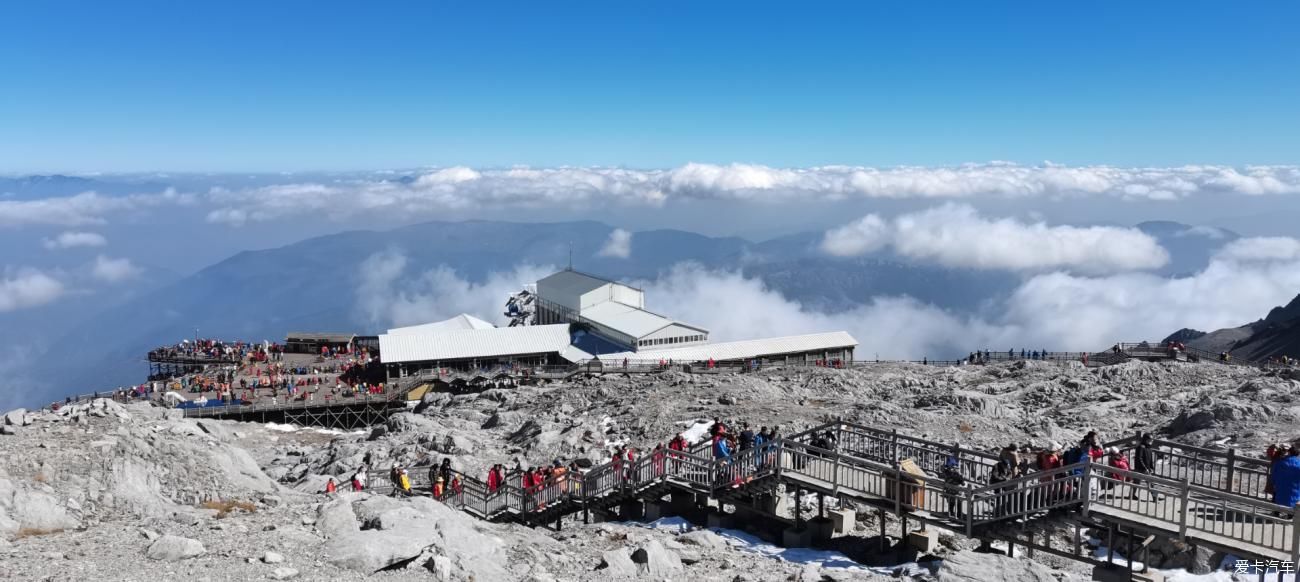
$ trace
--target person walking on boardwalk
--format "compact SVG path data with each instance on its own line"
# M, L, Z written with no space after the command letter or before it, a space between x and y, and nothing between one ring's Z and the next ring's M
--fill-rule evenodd
M1156 469L1156 457L1153 437L1149 432L1141 436L1139 443L1134 452L1133 460L1133 469L1135 473L1154 474ZM1132 497L1137 500L1140 496L1140 479L1134 478L1132 482ZM1148 488L1148 492L1152 501L1159 501L1160 496Z

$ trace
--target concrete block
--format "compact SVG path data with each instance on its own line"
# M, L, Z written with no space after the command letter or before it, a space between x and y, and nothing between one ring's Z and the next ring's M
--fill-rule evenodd
M782 531L782 546L789 548L794 547L808 547L812 545L811 541L811 530L806 528L798 529L794 527L788 527Z
M828 542L831 540L834 529L832 519L819 517L808 520L807 527L811 534L811 539L814 544L820 544Z
M846 534L856 529L856 511L851 509L828 510L828 512L833 525L833 533Z
M929 530L908 531L907 538L907 545L923 553L930 553L937 547L938 537L937 532Z

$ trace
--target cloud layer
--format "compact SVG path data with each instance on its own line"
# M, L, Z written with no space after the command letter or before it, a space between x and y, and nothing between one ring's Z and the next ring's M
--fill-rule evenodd
M51 239L47 238L42 241L46 249L54 250L65 249L80 247L101 247L107 245L107 240L104 236L97 233L89 232L66 231Z
M466 209L558 206L582 208L594 205L657 206L676 200L716 200L764 203L894 198L955 199L979 197L1008 198L1048 197L1055 198L1099 196L1131 200L1172 200L1199 195L1275 195L1300 193L1300 166L1195 166L1139 168L988 163L941 167L895 167L829 166L786 168L737 163L724 165L691 163L673 169L638 169L595 167L480 169L458 166L417 172L395 180L390 173L317 182L286 183L237 189L217 188L198 194L161 193L106 196L93 192L34 200L0 200L0 227L31 225L78 226L104 223L110 215L148 207L196 202L204 206L208 222L235 226L309 214L323 215L342 220L363 212L385 211L420 214Z
M191 203L196 197L169 189L159 194L135 194L123 196L107 196L92 192L86 192L72 196L17 201L9 200L0 201L0 227L7 227L31 225L78 226L104 224L111 214L158 206Z
M6 272L0 280L0 313L40 306L51 302L57 299L65 293L64 285L60 281L49 275L36 270L24 269L12 273Z
M111 258L99 254L91 268L91 273L95 278L108 283L117 283L137 276L143 271L126 258Z
M888 246L901 256L953 267L985 269L1024 270L1069 269L1086 273L1100 273L1158 268L1169 262L1169 255L1154 238L1134 228L1051 226L1044 223L1025 223L1012 218L990 219L983 217L971 206L951 203L930 209L901 215L889 221L872 213L848 225L827 231L822 242L822 250L837 256L854 256L876 251Z
M214 207L207 215L209 222L236 225L313 212L343 219L359 211L394 210L411 214L451 209L556 206L586 207L595 204L658 206L673 200L718 200L768 203L883 198L968 198L982 196L1002 198L1103 196L1121 199L1173 200L1200 194L1270 195L1300 193L1300 167L1286 166L1231 167L1221 166L1188 166L1172 168L1123 168L1108 166L1028 166L1004 163L970 164L952 167L917 167L877 168L850 166L783 168L746 164L715 165L693 163L667 170L636 170L620 168L516 168L492 171L453 166L402 180L356 180L326 184L318 183L284 184L244 190L214 190L207 196Z
M408 272L408 259L400 251L390 250L372 255L360 264L357 292L360 320L379 328L412 325L447 319L465 312L493 323L504 324L503 307L506 298L522 289L523 284L533 282L553 272L553 267L521 266L510 272L494 272L481 282L468 281L449 268L441 266L421 272Z

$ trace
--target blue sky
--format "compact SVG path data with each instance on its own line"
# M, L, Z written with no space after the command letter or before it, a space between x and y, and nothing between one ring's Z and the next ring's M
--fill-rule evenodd
M0 172L343 170L434 165L509 166L604 165L669 168L687 162L745 162L787 167L826 164L935 165L994 160L1124 165L1291 164L1300 161L1300 4L1293 2L884 3L524 2L45 2L8 2L0 10Z

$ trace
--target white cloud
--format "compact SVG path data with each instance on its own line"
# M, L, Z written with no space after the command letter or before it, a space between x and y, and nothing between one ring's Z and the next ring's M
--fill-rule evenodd
M873 214L825 233L821 249L833 255L850 256L878 250L888 245L901 256L948 266L980 269L1039 270L1066 268L1086 273L1099 273L1157 268L1169 262L1169 255L1153 238L1134 228L1051 226L1041 222L1027 223L1011 218L992 219L981 217L972 206L950 203L935 208L901 215L888 222Z
M821 248L827 253L838 256L855 256L877 251L889 244L893 234L892 226L880 217L874 214L869 214L851 223L828 231L824 235Z
M44 239L43 244L46 248L52 250L80 247L101 247L107 245L107 240L104 236L97 233L89 232L68 231L60 234L56 237L52 239Z
M610 234L608 239L605 244L598 253L598 256L620 258L625 259L630 257L632 233L623 229L614 229Z
M877 297L852 310L831 314L814 311L769 289L760 280L748 278L736 272L712 271L693 265L679 265L657 280L638 283L646 292L648 307L677 319L709 328L711 341L718 342L845 330L859 341L856 355L859 359L882 358L920 358L927 354L963 352L972 344L972 329L983 329L978 321L965 319L907 297Z
M6 272L0 280L0 313L39 306L49 303L57 299L65 293L64 285L60 281L49 275L35 270L25 269L12 273Z
M826 166L805 168L778 168L749 164L720 165L692 163L664 171L593 167L475 169L459 166L432 171L408 180L358 180L329 183L285 184L240 190L213 189L207 200L216 207L208 214L208 221L235 226L316 212L342 221L361 211L393 211L426 215L450 209L559 206L588 208L596 204L658 206L672 200L713 200L802 203L851 199L894 198L1050 197L1054 198L1100 196L1125 200L1175 200L1197 195L1300 194L1300 166L1268 166L1237 168L1218 166L1189 166L1166 168L1124 168L1108 166L1028 166L1006 163L969 164L949 167L895 167Z
M1241 262L1262 261L1293 261L1300 260L1300 240L1288 237L1254 237L1238 239L1226 244L1216 254L1218 258L1227 261Z
M520 266L513 271L490 273L484 281L472 282L462 277L452 269L441 266L419 273L407 273L407 257L398 251L391 250L372 255L362 262L357 293L362 318L369 324L383 328L418 324L447 319L465 312L498 325L506 322L503 315L505 299L519 291L525 283L531 283L555 271L550 267Z
M122 196L104 196L92 191L70 196L18 201L0 201L0 227L9 226L40 225L79 226L105 223L109 214L168 204L189 204L194 197L169 189L160 194L137 194Z
M126 258L110 258L100 254L93 264L91 272L94 277L108 283L114 283L133 278L143 271Z

